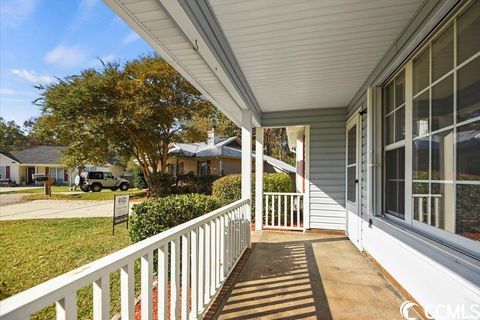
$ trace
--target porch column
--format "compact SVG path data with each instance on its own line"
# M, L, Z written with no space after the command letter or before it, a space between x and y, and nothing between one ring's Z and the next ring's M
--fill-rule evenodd
M252 163L251 159L252 155L252 116L250 110L243 110L242 113L241 153L241 195L242 199L251 199L251 181ZM250 231L251 211L251 205L249 205L247 210L248 222L249 223L248 228ZM247 232L248 236L248 242L249 248L251 244L250 237L250 232Z
M263 172L264 168L263 161L264 163L263 156L264 155L263 148L263 127L256 127L256 139L255 152L256 156L255 175L255 230L262 230L263 220Z

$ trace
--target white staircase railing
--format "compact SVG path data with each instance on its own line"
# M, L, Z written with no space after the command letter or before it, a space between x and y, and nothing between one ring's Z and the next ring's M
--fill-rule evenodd
M137 243L91 263L8 298L0 302L0 319L28 319L30 315L55 302L57 319L77 319L77 291L93 283L93 319L110 319L110 274L120 269L121 319L135 319L134 264L137 259L141 259L141 320L153 319L154 254L158 254L157 284L158 296L158 319L197 319L203 315L221 288L224 281L228 276L250 243L250 212L249 207L250 199L238 201Z
M301 193L266 192L265 192L264 193L264 204L263 225L265 229L299 230L304 230L303 214L304 210L304 195Z

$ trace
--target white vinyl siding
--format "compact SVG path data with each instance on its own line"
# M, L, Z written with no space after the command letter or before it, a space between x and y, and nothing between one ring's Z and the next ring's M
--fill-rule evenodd
M345 200L345 120L346 108L329 108L325 109L298 110L294 112L262 113L262 124L266 127L283 127L297 125L310 125L310 145L305 145L310 151L309 171L310 181L310 228L315 228L344 230L346 221Z

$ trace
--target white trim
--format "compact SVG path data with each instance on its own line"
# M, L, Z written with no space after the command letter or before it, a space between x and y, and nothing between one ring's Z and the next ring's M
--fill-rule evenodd
M304 191L306 196L304 198L304 228L309 230L310 226L310 169L310 125L305 125L305 140L304 144L305 152L305 158L304 162L305 176L304 181L305 185L305 189Z
M256 132L255 155L256 153L255 162L255 230L262 230L263 223L263 170L264 172L263 158L264 154L263 149L263 139L264 131L262 127L256 127Z

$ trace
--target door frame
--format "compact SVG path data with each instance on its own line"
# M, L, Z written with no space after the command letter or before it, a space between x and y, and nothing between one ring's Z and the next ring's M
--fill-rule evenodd
M345 151L345 202L346 224L346 234L350 237L348 233L349 225L353 221L349 221L349 211L356 211L358 218L358 239L350 239L361 251L363 247L362 242L363 221L362 216L361 188L362 184L361 171L361 161L362 139L361 133L362 119L359 108L355 113L350 116L346 122ZM356 185L356 204L350 204L348 200L348 131L356 125L356 173L355 173L357 182ZM349 210L349 208L353 207L356 206L356 210Z

